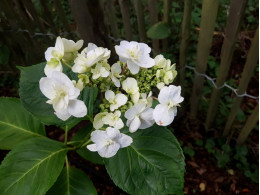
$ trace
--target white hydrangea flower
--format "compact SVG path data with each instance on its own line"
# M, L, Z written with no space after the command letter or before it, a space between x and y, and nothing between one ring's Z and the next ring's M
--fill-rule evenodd
M155 61L150 56L151 49L148 45L144 43L140 43L133 41L130 42L126 41L121 41L119 46L115 46L116 53L118 54L120 61L121 61L127 64L127 66L132 74L137 74L139 71L140 67L146 68L150 68L155 65Z
M129 131L132 133L138 130L139 129L145 129L150 127L154 124L153 113L153 109L148 107L147 107L145 103L139 103L137 104L136 104L125 112L125 118L128 119L126 124L129 128Z
M98 62L101 61L107 60L110 56L111 51L106 48L98 47L94 44L93 43L89 43L87 48L86 48L79 54L78 55L74 62L75 63L73 67L72 66L72 71L76 73L83 73L87 72L88 69Z
M94 79L98 79L100 77L108 77L110 73L109 71L110 67L106 62L102 62L104 63L97 63L97 64L94 69L91 69L91 73L93 74L92 77Z
M95 152L97 151L100 156L105 158L109 158L115 155L120 148L128 147L133 141L133 139L129 136L122 133L118 130L119 129L109 127L105 130L107 131L95 130L95 131L91 133L91 140L92 140L94 144L87 145L87 147L90 151Z
M171 65L172 64L169 64L165 65L163 69L161 69L157 70L156 77L160 79L161 78L166 85L168 85L173 82L174 78L177 76L177 71L175 69L175 64Z
M163 82L159 82L161 83L157 83L157 85L156 85L159 90L161 90L165 85L165 83Z
M120 63L116 63L111 66L111 70L110 77L113 82L114 83L116 87L120 87L120 85L121 87L120 82L118 78L121 78L120 74L122 71Z
M152 95L152 91L151 90L147 96L145 93L141 93L142 100L141 98L140 100L139 98L138 103L145 103L147 107L152 107L153 101Z
M61 37L57 37L55 45L55 47L51 47L47 48L46 52L45 53L45 58L47 62L47 63L44 69L44 72L46 76L51 76L51 75L53 71L57 71L62 72L63 68L62 67L61 59L63 58L64 54L64 46Z
M80 93L80 91L78 88L74 87L73 82L63 73L57 71L53 71L50 77L45 77L41 78L39 83L41 92L49 99L46 103L52 104L53 107L58 118L62 119L64 121L68 119L71 115L77 117L84 117L87 113L87 108L83 101L77 99Z
M109 112L101 112L103 113L98 113L94 118L94 120L93 125L95 129L99 129L103 127L104 124L103 119L108 113Z
M131 78L133 77L128 77L127 79L123 81L122 86L123 89L129 94L130 94L131 98L134 103L137 103L139 99L140 96L138 84L136 80L137 79Z
M160 104L157 105L154 110L153 115L155 121L158 125L162 126L166 126L172 123L173 120L177 113L177 107L184 99L181 95L181 87L179 86L177 87L173 85L169 85L171 86L164 86L161 90L158 96L158 100Z
M67 40L69 39L62 38L62 40L64 47L64 55L63 60L70 62L75 60L74 59L77 57L78 51L83 45L84 41L82 40L77 41L76 43L72 40Z
M117 129L120 129L124 127L124 124L121 118L120 119L121 113L121 112L117 110L118 111L113 112L115 113L111 113L105 114L107 115L103 117L102 120L103 123L113 127Z
M169 59L165 59L163 55L159 54L161 55L158 55L154 58L155 62L155 67L160 68L165 68L165 66L170 65L171 65L171 61Z
M125 105L128 99L124 94L120 93L116 94L112 91L111 90L107 90L105 93L105 98L109 101L110 105L110 110L113 111L119 108L120 106Z

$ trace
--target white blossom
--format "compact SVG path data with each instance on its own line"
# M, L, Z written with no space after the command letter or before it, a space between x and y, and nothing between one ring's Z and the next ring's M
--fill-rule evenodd
M161 90L158 96L158 100L160 104L157 105L154 110L153 115L155 121L158 125L165 126L169 125L174 119L177 113L177 107L184 99L185 98L181 97L181 87L179 86L177 87L173 85L169 85L171 86L164 86Z
M109 72L110 66L105 62L103 63L97 63L97 64L94 69L91 69L91 73L93 74L92 77L94 79L98 79L100 77L107 77L109 76Z
M69 39L62 38L62 40L64 47L64 55L63 60L70 62L75 60L74 59L77 57L78 51L83 45L84 41L82 40L77 41L76 43L72 40L67 40Z
M44 71L46 76L50 76L51 75L53 71L57 71L62 72L62 70L63 70L61 61L64 55L64 46L61 37L57 37L55 45L55 47L51 47L47 48L46 52L45 53L45 58L47 62L46 67L45 65Z
M127 100L127 97L123 94L119 93L115 95L115 93L113 91L109 90L108 89L105 93L105 98L109 101L110 105L110 110L113 111L117 109L121 106L126 104Z
M120 74L122 71L120 63L116 63L111 66L111 70L110 77L113 82L114 83L116 87L120 87L120 85L121 87L120 82L118 78L121 78Z
M134 103L137 103L139 99L140 94L139 91L138 83L137 83L136 79L132 78L133 77L128 77L127 79L123 81L122 86L123 89L129 94L130 94L131 98Z
M94 120L93 125L95 129L99 129L103 127L104 124L103 119L108 113L109 112L101 112L103 113L98 113L94 118Z
M103 123L113 127L117 129L120 129L124 127L124 124L121 118L120 119L121 113L121 112L117 110L118 111L113 112L115 113L111 113L105 114L107 115L103 117L102 120Z
M137 104L136 104L125 112L125 118L128 119L126 124L129 128L129 131L132 133L138 130L139 129L145 129L150 127L154 124L153 113L153 109L148 107L147 107L145 103L139 103Z
M91 140L92 140L94 144L87 145L87 147L89 150L94 152L97 151L100 156L105 158L109 158L115 155L120 148L128 147L133 141L133 139L129 136L122 133L118 130L119 129L109 127L105 130L107 131L95 130L95 131L91 133Z
M171 65L171 61L168 59L166 59L162 56L164 55L159 54L161 55L158 55L154 58L155 62L155 67L160 68L165 68L165 66L170 65Z
M72 71L76 73L82 73L87 72L88 69L98 62L102 61L107 60L110 56L111 51L105 48L99 47L92 43L89 43L87 48L86 48L79 54L78 55L74 62L75 63L73 67L72 66Z
M147 107L151 107L153 103L152 92L151 90L147 96L145 93L141 93L141 98L143 99L139 99L138 102L139 103L145 103Z
M126 41L121 41L119 47L118 45L116 46L115 47L116 52L119 56L120 61L121 61L127 64L127 66L132 74L137 74L139 71L140 67L146 68L150 68L155 65L155 61L150 56L151 49L148 45L144 43L140 43L133 41L130 42Z
M87 108L83 101L77 99L80 93L80 91L78 88L74 87L73 82L63 73L56 71L54 71L50 76L41 78L39 83L41 92L50 100L46 102L52 105L58 118L62 119L64 121L68 119L71 115L77 117L84 117L87 113Z

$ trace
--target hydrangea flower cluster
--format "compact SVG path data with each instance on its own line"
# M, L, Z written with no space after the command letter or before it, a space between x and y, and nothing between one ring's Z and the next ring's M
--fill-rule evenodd
M130 133L133 133L140 129L146 129L155 124L162 126L166 126L172 123L177 113L177 108L183 100L181 96L181 86L170 85L176 76L175 64L171 64L170 60L165 58L161 55L157 55L154 59L150 57L151 48L146 44L133 41L129 42L121 40L120 45L115 46L115 50L120 60L111 65L107 62L110 57L111 51L105 48L96 46L95 44L91 43L79 53L79 51L83 45L83 40L76 42L58 37L56 41L55 47L49 47L45 53L45 57L47 62L44 70L46 77L41 78L40 83L40 89L45 96L49 99L47 103L52 105L56 116L62 120L67 120L70 116L79 117L84 117L87 113L87 108L83 101L77 99L81 91L87 86L93 86L98 88L101 94L102 102L100 105L100 112L96 114L93 120L93 125L94 129L91 135L91 141L94 143L86 146L89 150L98 152L101 157L108 158L114 156L120 148L128 147L133 141L131 136L121 133L119 130L126 126ZM78 80L70 80L63 72L63 65L69 67L72 71L78 75ZM151 95L158 93L158 98Z

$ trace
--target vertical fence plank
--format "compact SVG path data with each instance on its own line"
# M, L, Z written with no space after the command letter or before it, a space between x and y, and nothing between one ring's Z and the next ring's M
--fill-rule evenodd
M219 87L223 85L226 79L230 66L234 50L237 37L240 27L241 21L243 17L247 3L247 0L232 0L230 4L229 15L227 22L224 42L222 46L221 53L221 60L219 73L217 78L216 85ZM206 122L206 127L210 127L211 123L212 123L217 112L218 107L221 94L222 90L220 89L216 89L214 88L211 96L209 109L208 112Z
M45 17L49 25L52 30L53 33L58 34L58 30L56 29L56 25L54 24L53 19L51 12L50 12L47 4L48 2L44 0L40 0L40 2L42 9L44 17L44 19Z
M132 31L130 17L130 11L129 6L130 8L130 4L129 0L119 0L120 9L122 16L123 23L125 32L125 36L128 41L131 41L132 39Z
M60 20L61 22L62 20L63 28L66 29L66 31L70 31L70 27L67 19L63 8L60 0L54 0L54 4L56 8L55 10L58 15L58 16Z
M240 94L246 93L245 92L246 90L249 82L253 74L255 68L257 64L259 55L259 27L256 32L249 51L246 62L241 78L239 82L239 85L237 93ZM231 109L231 111L224 129L223 136L227 136L229 133L234 120L240 107L243 97L236 97Z
M157 6L157 0L149 0L148 2L149 6L150 18L150 24L151 26L157 23L158 21ZM154 55L158 53L159 51L159 40L157 39L152 39L152 43L154 54Z
M112 34L115 38L119 38L119 35L117 23L116 12L114 8L112 0L107 0L107 11L109 14L109 18L108 18L110 25L110 27Z
M259 119L259 105L258 103L253 112L247 120L246 124L245 125L241 131L239 135L237 140L237 144L243 144L249 135L250 133L253 129Z
M163 0L163 12L164 10L163 17L163 21L167 23L168 25L170 22L170 18L169 14L170 10L170 4L169 0ZM166 51L168 47L168 39L166 38L162 40L163 50L164 51Z
M203 0L202 9L202 15L200 27L199 40L197 50L196 71L200 73L205 73L207 67L207 63L210 50L212 42L213 34L216 20L218 9L219 4L219 0ZM191 102L191 117L196 117L198 104L201 94L203 86L204 81L204 77L199 76L195 75L193 88Z
M181 41L179 58L180 70L180 81L182 86L184 84L185 76L185 69L184 69L186 62L186 57L187 49L189 42L190 33L191 25L192 4L192 1L190 0L185 0L184 3L184 11L182 23Z
M137 17L138 25L138 29L139 37L141 42L146 42L146 37L145 24L143 11L143 6L141 0L134 0L134 5Z
M42 22L39 17L38 13L37 13L35 8L34 5L31 0L24 0L22 1L27 10L32 17L33 21L34 19L35 24L37 24L37 28L38 26L41 32L46 33L46 30Z

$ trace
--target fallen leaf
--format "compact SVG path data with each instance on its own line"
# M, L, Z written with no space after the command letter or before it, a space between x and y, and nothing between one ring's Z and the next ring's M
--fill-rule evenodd
M201 192L204 191L205 191L206 185L204 183L200 183L199 187Z
M230 169L226 171L231 175L234 175L234 170L232 169Z
M196 172L201 175L205 173L207 170L208 169L200 168L202 169L197 169Z
M191 165L191 166L196 168L200 168L200 167L196 162L192 161L188 161L187 163Z

